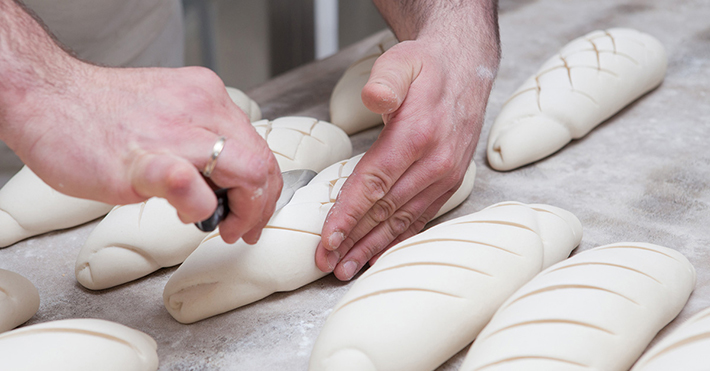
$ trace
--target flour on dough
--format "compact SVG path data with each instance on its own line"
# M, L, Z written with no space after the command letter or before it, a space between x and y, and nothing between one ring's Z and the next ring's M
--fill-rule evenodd
M40 299L38 291L34 285L27 279L19 274L4 269L0 269L0 333L10 330L29 320L39 310ZM0 366L3 364L0 358Z

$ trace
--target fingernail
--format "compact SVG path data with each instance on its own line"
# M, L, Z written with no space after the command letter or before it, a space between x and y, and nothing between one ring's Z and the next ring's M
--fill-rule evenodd
M343 241L345 237L343 233L341 232L335 232L330 235L330 236L328 240L330 249L333 250L337 249Z
M345 275L347 280L349 280L354 276L357 271L357 265L358 264L353 261L349 261L343 264L343 271Z
M331 272L333 271L340 260L340 254L336 251L332 251L328 253L327 257L327 261L329 269Z

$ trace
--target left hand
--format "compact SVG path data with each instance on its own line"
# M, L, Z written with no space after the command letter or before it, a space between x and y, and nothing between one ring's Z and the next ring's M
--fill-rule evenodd
M482 127L486 104L493 80L495 67L485 68L486 57L483 52L452 48L436 38L423 38L398 44L382 55L375 63L369 80L362 92L363 103L373 112L382 114L385 126L377 140L362 158L344 185L329 213L322 231L322 239L316 250L316 265L324 272L332 272L341 280L349 280L369 261L370 265L391 246L418 233L459 187L472 158Z

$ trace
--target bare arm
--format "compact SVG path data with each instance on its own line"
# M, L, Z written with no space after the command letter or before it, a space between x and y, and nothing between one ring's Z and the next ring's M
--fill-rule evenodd
M217 186L229 188L230 207L234 210L220 227L222 237L232 243L242 236L249 242L255 242L271 214L281 187L280 173L274 157L245 116L228 97L222 81L211 71L201 68L165 69L161 68L123 69L98 67L78 60L59 47L38 22L13 0L0 0L0 138L39 176L51 186L66 194L116 204L139 202L153 196L164 197L176 208L183 222L194 222L205 218L216 208L216 197L198 170L205 167L214 144L220 135L228 138L211 179Z
M321 243L316 251L316 263L321 270L334 272L339 279L348 280L368 262L373 263L388 247L419 232L460 185L479 139L487 102L500 59L496 0L401 0L374 0L376 5L402 42L383 54L374 65L370 78L362 93L363 102L372 111L383 115L385 127L377 140L364 156L344 186L324 225Z

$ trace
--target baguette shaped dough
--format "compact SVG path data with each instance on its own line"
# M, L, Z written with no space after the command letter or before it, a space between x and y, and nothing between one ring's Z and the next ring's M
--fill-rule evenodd
M79 254L75 267L76 280L85 287L94 290L106 289L140 278L161 268L180 264L192 253L207 234L191 225L182 224L175 209L164 199L153 198L143 203L116 207L91 233ZM267 140L268 145L273 152L282 171L304 168L319 171L337 161L345 160L351 156L351 143L347 135L340 129L329 123L306 117L285 117L273 121L263 120L253 123L258 133Z
M217 231L210 234L176 271L166 285L163 295L166 308L178 322L191 323L234 309L261 299L275 292L294 290L327 275L316 267L314 258L323 223L344 182L350 174L362 155L348 160L332 165L321 172L306 186L296 191L290 203L274 214L263 231L260 240L254 245L249 245L240 240L234 244L227 244L220 239ZM461 203L472 191L476 165L472 162L462 185L451 198ZM437 216L447 211L457 204L447 202Z
M579 254L544 271L510 297L501 307L473 344L460 370L500 371L507 370L543 371L572 370L627 371L657 333L678 314L685 304L695 284L695 271L687 259L675 250L646 243L619 243L599 247Z
M29 280L19 274L6 270L0 269L0 333L10 330L29 320L39 309L40 299L37 289ZM0 359L0 366L2 361Z
M78 256L75 267L76 280L83 286L92 290L99 290L119 285L140 278L161 268L180 264L199 244L207 234L201 231L192 224L185 224L181 222L174 207L163 198L152 198L142 203L115 207L97 226L88 237Z
M292 116L279 118L275 120L263 120L252 123L256 130L266 141L275 156L282 171L307 168L318 172L335 163L352 157L352 144L347 134L341 129L330 123L313 118Z
M232 87L226 87L227 92L230 98L249 118L251 122L258 121L262 119L262 113L257 103L250 98L244 93L240 90Z
M0 367L5 370L22 371L39 371L43 370L66 371L155 371L158 367L157 344L151 337L144 333L114 322L96 319L69 319L49 322L20 328L0 335Z
M544 268L567 257L581 240L582 231L580 221L567 211L549 205L529 205L507 202L491 206L481 211L443 223L392 247L368 271L362 275L334 308L321 331L311 355L309 371L333 370L433 370L471 342L505 299Z
M493 168L499 170L510 170L536 161L550 155L563 147L573 139L580 139L595 127L633 101L660 84L664 77L667 64L667 55L661 43L650 35L630 29L615 28L604 31L594 31L569 43L557 54L544 63L540 70L520 87L503 106L490 131L487 150L488 161Z
M113 206L95 201L77 198L65 195L53 189L32 172L26 165L0 189L0 247L5 247L23 239L50 231L73 227L87 222L104 215L110 211Z
M631 371L663 371L672 370L695 371L708 371L710 344L710 308L706 308L689 319L668 335L642 356Z
M374 63L383 53L397 43L397 38L389 31L372 47L366 52L364 57L350 65L335 86L330 99L330 110L331 122L342 129L349 135L383 123L382 116L371 111L362 103L361 92L369 78Z

